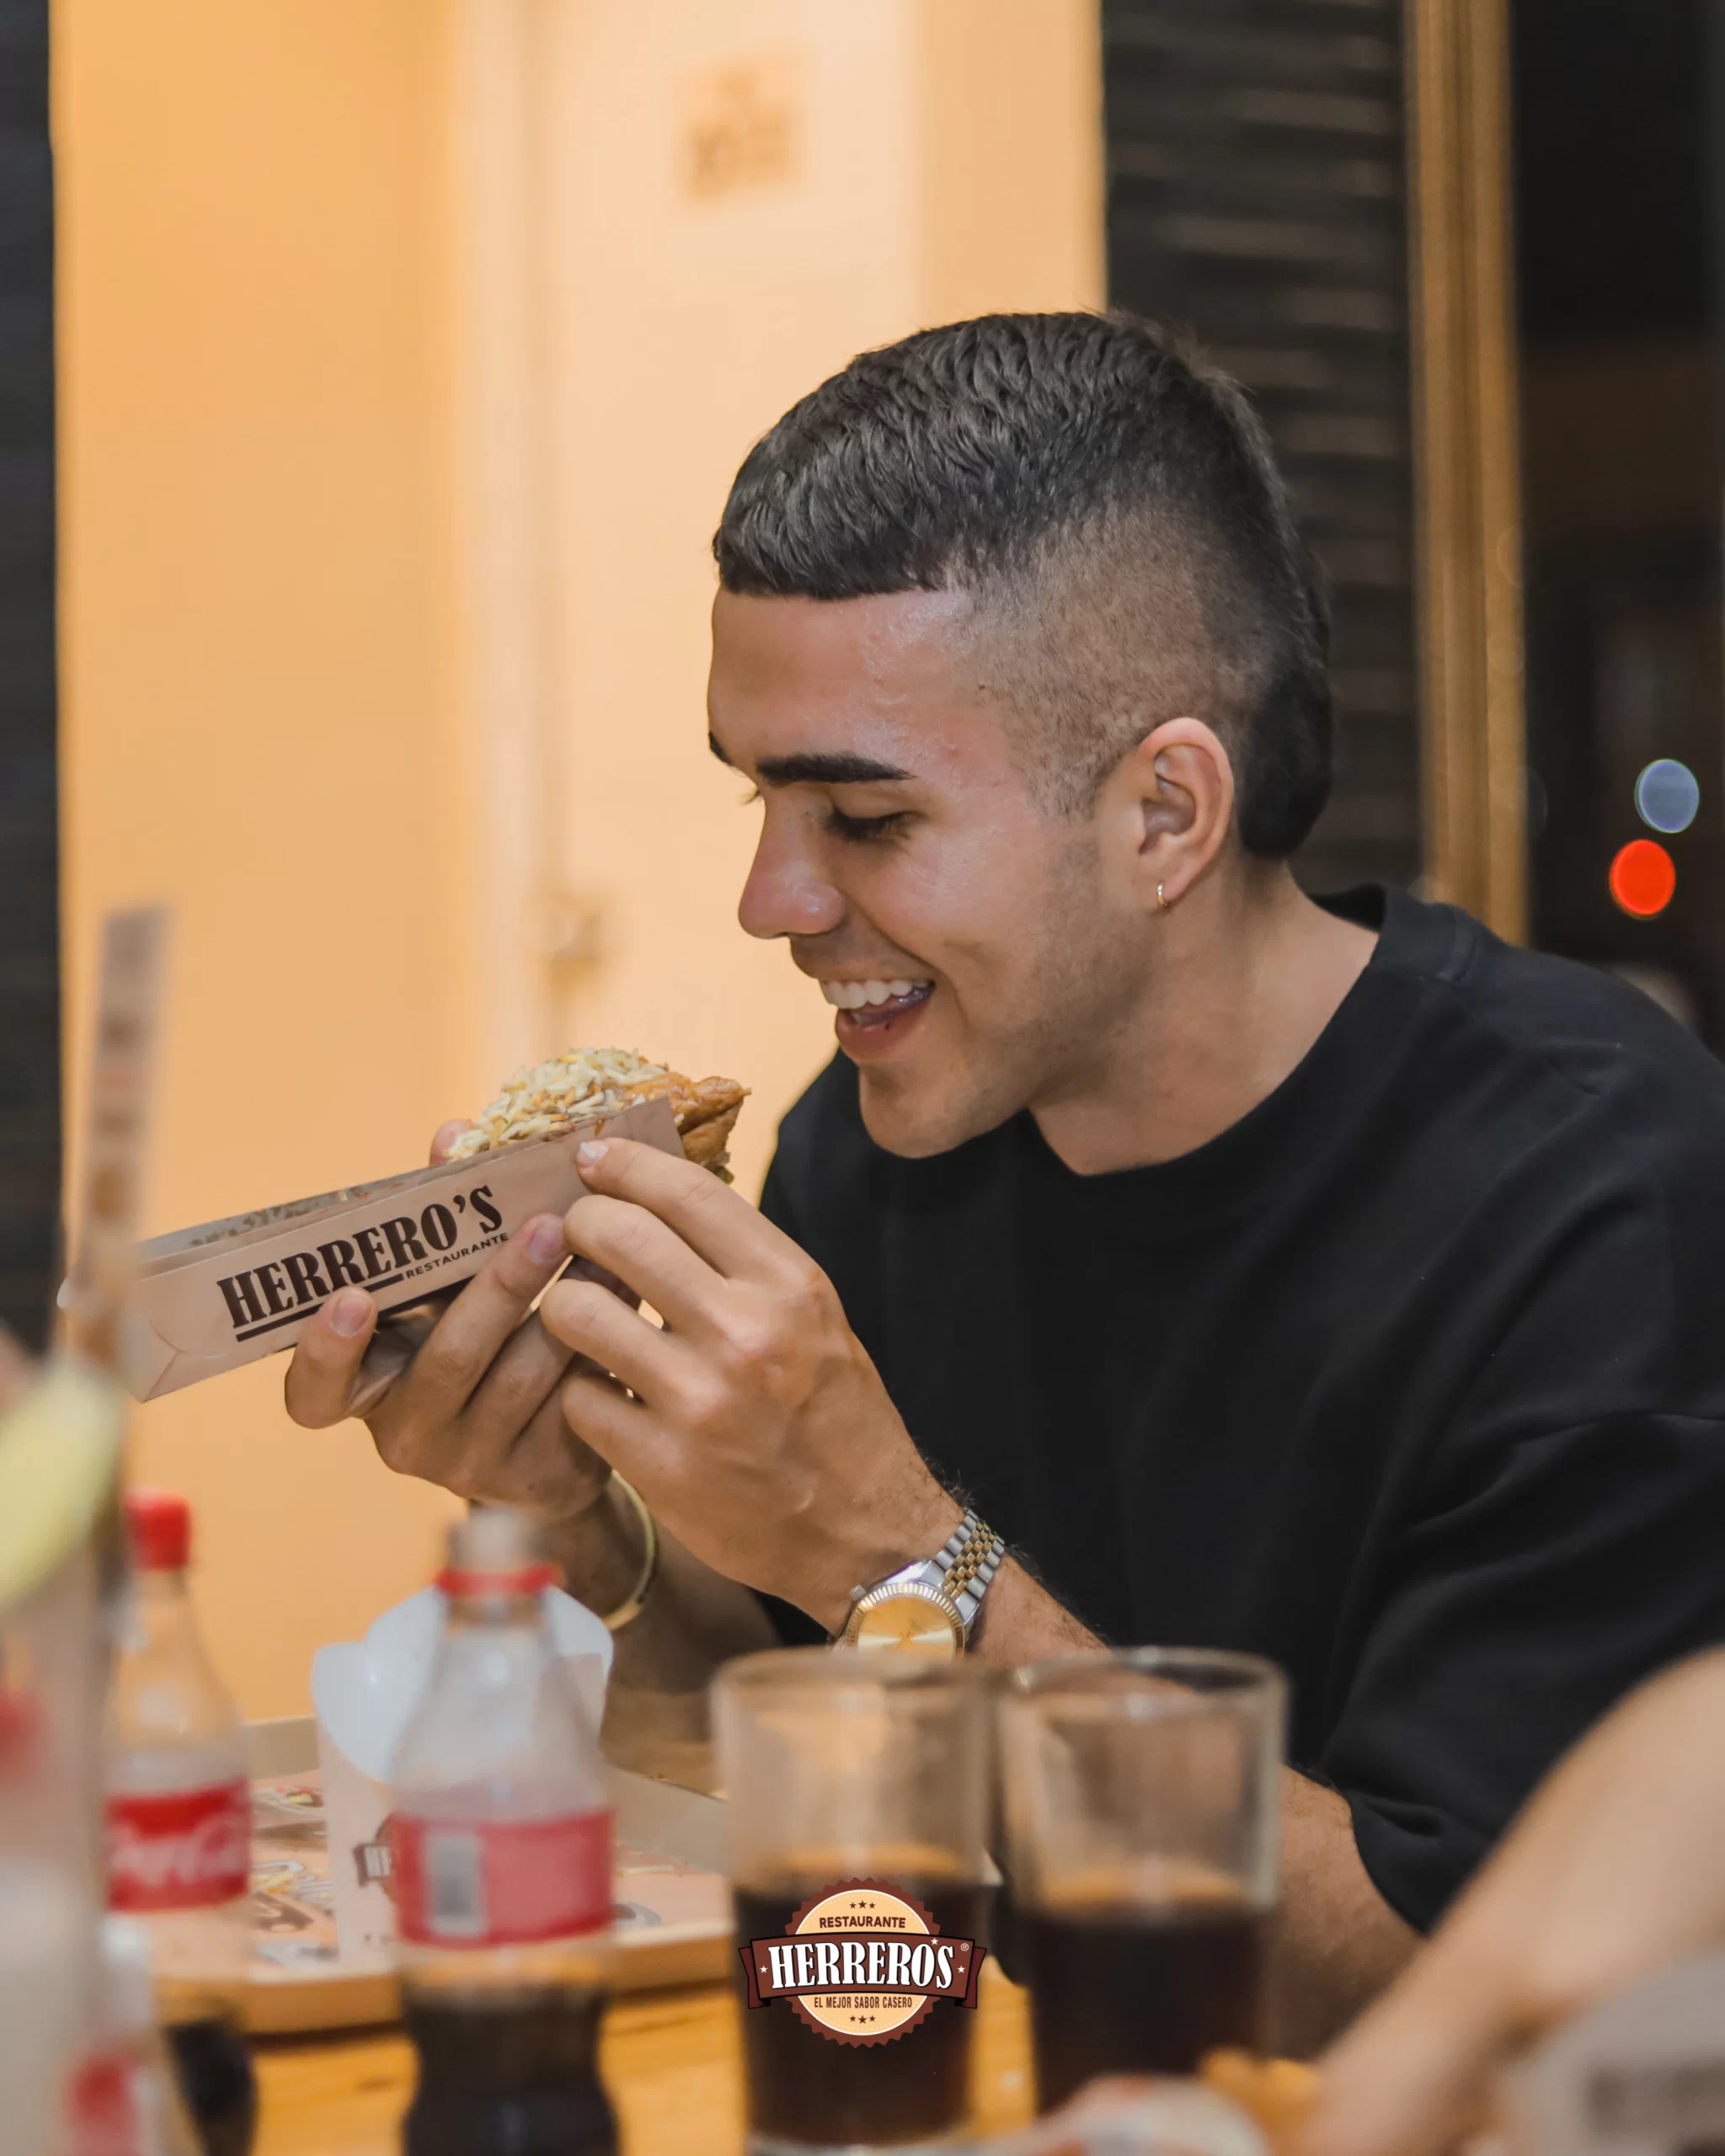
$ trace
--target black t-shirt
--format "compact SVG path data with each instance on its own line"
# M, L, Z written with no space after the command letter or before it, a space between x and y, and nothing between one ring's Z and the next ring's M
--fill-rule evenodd
M1370 889L1326 903L1382 931L1372 959L1309 1054L1276 1091L1219 1138L1168 1163L1084 1177L1060 1163L1027 1113L941 1157L905 1161L874 1146L860 1122L854 1067L836 1059L785 1118L762 1206L825 1268L925 1456L1035 1566L1051 1590L1108 1641L1242 1647L1274 1657L1292 1680L1291 1763L1344 1795L1365 1865L1391 1906L1429 1928L1557 1754L1640 1675L1725 1635L1725 1342L1718 1321L1725 1237L1725 1070L1639 992L1577 965L1506 947L1458 911Z

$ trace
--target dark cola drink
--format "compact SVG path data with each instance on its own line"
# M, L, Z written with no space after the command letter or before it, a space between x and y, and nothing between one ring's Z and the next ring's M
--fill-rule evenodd
M1261 2048L1265 2008L1269 1913L1243 1901L1217 1897L1149 1907L1091 1898L1072 1907L1022 1912L1024 1972L1030 1990L1038 2109L1052 2110L1097 2075L1120 2073L1188 2075L1214 2048Z
M247 2156L252 2147L257 2121L258 2094L252 2062L243 2035L232 2017L215 2015L168 2025L163 2031L185 2105L206 2156Z
M598 2073L596 2056L603 1994L557 1985L527 1988L513 1993L492 1986L467 1993L409 1993L404 2003L405 2025L420 2058L419 2087L403 2126L403 2156L617 2156L616 2120Z
M963 2127L968 2117L974 2011L954 1999L937 1999L922 2020L886 2043L855 2045L835 2041L808 2025L785 1997L741 2012L751 2149L888 2148L937 2141ZM991 1891L983 1886L895 1872L891 1886L922 1903L943 1937L982 1940ZM824 1876L798 1875L734 1890L737 1936L742 1941L782 1937L798 1908L830 1883L830 1870Z
M439 1585L446 1598L446 1618L427 1689L394 1754L389 1839L404 2020L419 2061L417 2091L402 2131L405 2156L616 2156L617 2132L597 2070L606 1930L614 1909L611 1821L595 1732L557 1654L542 1598L553 1577L531 1520L503 1508L480 1508L456 1526Z

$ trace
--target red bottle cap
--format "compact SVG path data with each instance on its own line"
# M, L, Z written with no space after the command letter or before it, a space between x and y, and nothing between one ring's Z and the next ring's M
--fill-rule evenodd
M563 1575L560 1567L545 1561L506 1570L478 1570L446 1566L435 1577L433 1584L452 1598L513 1597L539 1593L547 1587L560 1584Z
M177 1570L184 1568L190 1558L190 1511L188 1500L178 1492L152 1487L137 1487L126 1493L124 1509L135 1562L142 1571Z

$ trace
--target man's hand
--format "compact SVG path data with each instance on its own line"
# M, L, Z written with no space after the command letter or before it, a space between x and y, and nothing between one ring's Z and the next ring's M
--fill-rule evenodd
M568 1258L562 1222L552 1214L531 1219L451 1299L435 1299L415 1314L379 1328L371 1298L350 1287L333 1296L315 1315L296 1348L285 1383L287 1412L301 1425L318 1429L357 1414L367 1422L382 1459L393 1470L439 1484L467 1498L517 1505L554 1525L578 1518L594 1508L609 1478L609 1467L573 1436L563 1418L558 1395L571 1361L571 1351L529 1315L533 1303ZM441 1160L464 1124L451 1123L440 1129L431 1151L433 1162Z
M725 1576L789 1599L836 1632L848 1614L850 1589L942 1546L963 1510L931 1476L824 1273L757 1209L699 1168L638 1144L611 1139L582 1146L579 1161L591 1194L572 1208L563 1225L569 1248L622 1280L664 1318L661 1330L590 1280L561 1281L546 1294L539 1315L547 1331L611 1376L577 1368L562 1386L563 1410L574 1431L639 1488L654 1513L694 1555Z

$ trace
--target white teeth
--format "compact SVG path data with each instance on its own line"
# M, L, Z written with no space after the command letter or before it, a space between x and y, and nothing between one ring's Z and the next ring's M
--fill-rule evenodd
M906 979L853 981L825 980L820 983L823 995L829 1004L840 1009L856 1010L867 1006L875 1006L913 994L920 987L928 987L932 984Z

